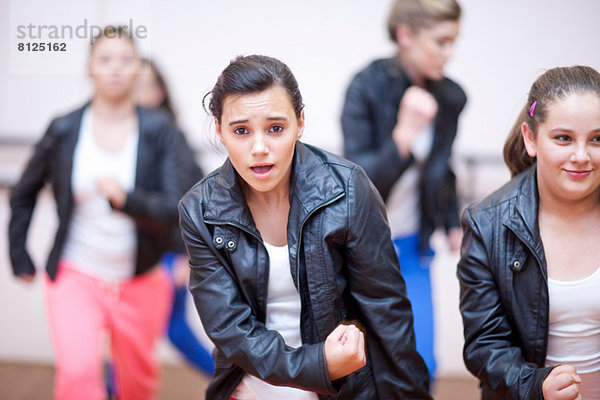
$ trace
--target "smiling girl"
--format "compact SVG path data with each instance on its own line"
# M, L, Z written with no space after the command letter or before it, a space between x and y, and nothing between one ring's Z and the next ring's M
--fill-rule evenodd
M600 234L600 73L589 67L578 66L551 69L538 78L531 88L528 101L505 145L505 160L514 177L509 183L486 199L468 208L463 215L464 237L458 271L461 287L461 308L465 329L464 357L468 368L481 380L484 399L600 399L600 265L596 251Z

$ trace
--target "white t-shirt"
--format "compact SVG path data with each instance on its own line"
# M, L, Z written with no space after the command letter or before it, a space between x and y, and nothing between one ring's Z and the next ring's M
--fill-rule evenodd
M112 209L106 197L100 194L97 185L98 178L115 177L126 192L134 188L137 163L139 132L130 134L123 148L117 152L107 151L98 146L93 135L92 114L88 107L82 117L79 137L74 151L72 175L72 188L74 200L74 208L62 257L70 262L71 266L84 273L108 281L122 281L134 275L135 269L137 242L135 225L132 219L121 212Z
M431 151L433 140L433 125L431 124L415 138L411 148L411 152L415 158L415 162L405 170L401 177L392 187L389 195L386 201L386 206L392 238L402 237L410 235L419 231L419 227L421 214L419 202L420 196L418 185L424 163Z
M264 242L269 256L269 271L266 328L279 332L288 346L296 348L302 345L300 326L301 304L300 296L294 284L290 268L288 246L277 247ZM232 397L241 400L314 400L319 399L315 393L289 387L271 385L250 374L246 374L232 395Z
M548 343L546 366L554 366L560 364L568 364L576 368L578 375L584 380L580 385L583 400L600 399L600 267L594 273L587 277L576 281L560 281L549 278L548 282L550 307Z

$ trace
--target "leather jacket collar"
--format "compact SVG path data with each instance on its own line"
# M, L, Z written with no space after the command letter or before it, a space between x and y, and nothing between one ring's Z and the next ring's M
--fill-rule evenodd
M539 202L539 195L537 187L536 172L536 166L535 164L523 173L524 175L518 188L518 193L516 194L514 211L503 224L514 233L531 251L537 258L542 269L543 276L546 275L543 262L544 258L544 253L543 246L539 230L538 216ZM525 265L526 252L523 248L522 260L518 260L518 254L516 258L520 263L520 265Z
M295 221L302 221L316 209L340 197L345 193L342 187L316 156L307 148L309 146L297 141L292 164L290 195L290 217L294 217ZM203 218L206 223L221 224L238 224L258 237L260 236L253 221L251 213L246 203L242 190L239 176L228 158L220 169L216 177L216 184L210 198L206 202L212 206L205 209ZM292 227L294 221L290 220L288 228Z

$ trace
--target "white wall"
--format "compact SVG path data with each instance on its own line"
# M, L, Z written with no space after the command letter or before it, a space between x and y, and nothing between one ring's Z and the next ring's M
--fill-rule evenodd
M81 25L86 18L89 24L104 25L132 21L149 29L149 38L138 42L141 52L152 57L163 69L168 79L183 128L194 145L204 148L212 133L201 103L202 97L213 85L218 74L237 54L263 53L280 58L290 66L298 79L306 106L307 127L304 139L338 153L342 150L339 119L345 88L353 74L374 58L392 55L393 47L387 40L384 24L389 4L388 0L307 0L300 2L269 0L136 1L100 0L70 1L18 0L0 1L0 136L39 137L52 117L73 108L86 100L91 93L85 72L87 49L84 39L68 41L68 52L60 54L17 53L16 24ZM469 103L463 114L455 150L459 154L482 154L498 157L507 131L523 104L530 84L546 68L561 65L586 64L600 70L600 54L596 43L600 35L600 2L592 0L462 0L464 15L455 57L448 67L448 74L463 85L469 96ZM44 314L40 279L31 288L17 283L10 277L6 241L6 227L9 213L6 203L6 192L0 192L0 359L48 361L52 358ZM462 333L457 307L458 299L455 271L456 255L446 254L436 262L434 277L439 333L437 339L441 373L464 373L460 352ZM41 264L51 238L53 224L52 203L43 196L40 211L34 221L30 242L35 258ZM0 154L0 175L17 173L22 161ZM215 167L223 157L206 150L202 160L206 170ZM504 171L496 172L493 182L505 179ZM173 359L165 349L163 358Z

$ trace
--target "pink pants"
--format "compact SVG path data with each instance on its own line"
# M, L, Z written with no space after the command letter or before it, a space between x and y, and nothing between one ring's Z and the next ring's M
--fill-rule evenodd
M172 302L172 286L165 271L159 268L122 283L109 283L82 273L69 267L66 261L60 263L57 279L53 282L46 278L46 299L49 322L56 360L55 387L55 400L84 399L88 400L105 399L107 395L103 377L103 346L106 333L110 336L111 350L116 372L117 397L122 400L146 400L154 398L158 389L159 369L154 354L155 344L165 330Z

